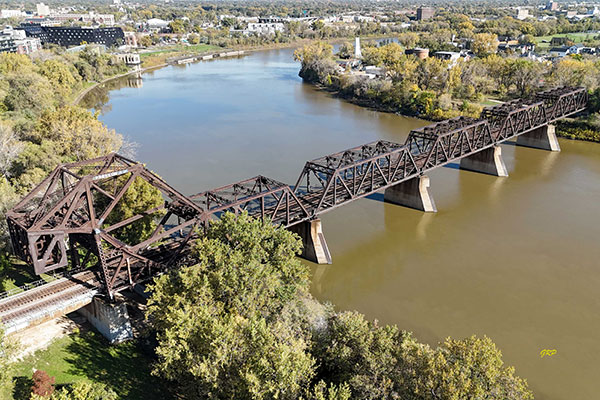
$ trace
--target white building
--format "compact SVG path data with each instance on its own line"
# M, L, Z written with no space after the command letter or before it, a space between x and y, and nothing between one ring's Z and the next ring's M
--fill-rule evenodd
M0 11L0 18L18 18L26 15L24 12L20 10L8 9L4 9Z
M164 20L156 18L152 18L152 19L147 20L146 24L147 24L149 30L152 31L159 31L165 29L169 26L169 21Z
M4 42L10 41L13 47L11 51L16 52L20 54L30 54L39 50L42 48L40 39L32 37L27 37L25 31L21 29L14 29L10 26L6 26L1 32L0 36Z
M525 8L521 7L517 7L517 13L516 18L520 20L524 20L528 18L529 16L529 10Z
M285 28L284 23L249 23L248 26L247 31L251 33L255 33L259 35L274 34L278 31L283 32Z
M51 12L49 6L48 6L43 3L38 3L36 6L37 15L41 16L45 16L50 14Z
M17 53L22 54L31 54L38 51L42 49L42 45L39 38L27 37L23 39L15 40L15 44L17 47Z

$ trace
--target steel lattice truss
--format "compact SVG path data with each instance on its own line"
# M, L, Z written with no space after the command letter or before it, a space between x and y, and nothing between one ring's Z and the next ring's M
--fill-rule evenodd
M332 209L423 174L430 170L465 157L584 110L587 105L587 91L583 88L560 88L539 93L531 101L519 100L484 109L480 119L458 117L411 131L404 145L381 140L316 159L306 163L294 187L263 176L253 178L187 197L181 194L142 165L115 154L83 162L61 165L7 214L7 218L14 250L19 257L34 266L35 272L39 274L68 266L88 265L92 259L104 289L110 294L145 280L173 265L187 249L190 239L211 220L217 219L225 212L239 213L246 211L252 216L268 220L287 227L313 219ZM116 220L114 215L131 186L140 178L162 193L164 204L138 213L126 219ZM137 223L154 219L154 230L139 243L124 243L119 234Z

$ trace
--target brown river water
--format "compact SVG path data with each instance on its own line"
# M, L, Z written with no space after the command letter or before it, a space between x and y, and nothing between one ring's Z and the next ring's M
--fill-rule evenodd
M517 374L527 379L538 400L588 400L600 398L600 245L600 144L561 140L562 153L555 153L514 146L511 142L501 147L510 177L500 178L459 170L454 164L431 172L431 188L439 213L429 214L381 202L382 196L359 200L322 216L323 228L333 259L332 266L310 265L314 274L312 292L319 300L332 302L339 310L357 310L372 318L413 332L419 340L434 345L448 336L460 338L474 334L490 336L503 352L505 362L516 367ZM169 67L144 74L142 81L126 78L90 92L82 104L102 111L101 120L140 145L136 156L183 193L192 194L260 174L294 185L306 160L379 139L403 142L411 129L425 125L426 121L373 111L347 103L301 82L291 50L257 52L245 57ZM553 356L539 356L543 349L557 350Z

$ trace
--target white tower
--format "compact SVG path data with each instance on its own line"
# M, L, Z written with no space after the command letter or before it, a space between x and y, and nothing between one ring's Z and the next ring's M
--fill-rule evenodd
M362 56L360 44L360 37L356 37L355 40L355 52L354 56L357 60L358 59L362 58Z

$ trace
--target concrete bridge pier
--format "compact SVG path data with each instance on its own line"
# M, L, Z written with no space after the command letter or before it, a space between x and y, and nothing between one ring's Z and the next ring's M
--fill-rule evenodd
M111 343L118 343L133 338L133 333L125 303L109 303L100 298L95 297L90 304L78 310L79 313L86 317L89 322Z
M292 226L288 228L290 231L299 235L302 241L303 247L301 257L318 264L331 264L332 261L330 253L322 231L321 219L313 219L315 220L306 221Z
M427 212L438 212L433 198L429 192L430 180L428 176L423 175L397 184L386 189L384 193L384 201L390 203L407 207Z
M507 177L508 175L506 167L501 154L501 147L496 145L480 151L470 156L462 158L460 162L460 168L466 170L502 177Z
M555 125L548 124L527 133L518 136L516 143L517 145L534 148L558 152L561 150L555 131Z

